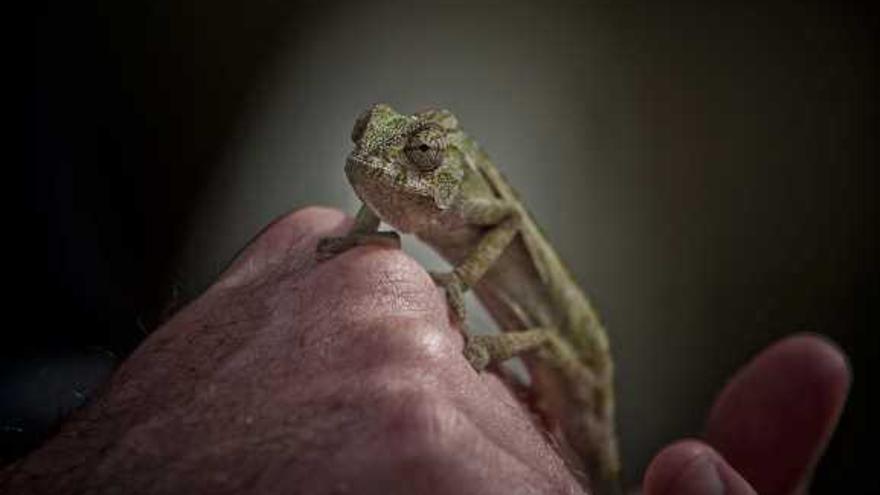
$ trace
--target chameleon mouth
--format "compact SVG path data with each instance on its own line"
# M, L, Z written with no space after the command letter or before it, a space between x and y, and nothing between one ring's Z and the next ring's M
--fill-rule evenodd
M369 203L375 203L387 200L389 196L393 194L395 181L393 175L380 159L373 157L351 154L346 160L345 172L349 182L361 199Z

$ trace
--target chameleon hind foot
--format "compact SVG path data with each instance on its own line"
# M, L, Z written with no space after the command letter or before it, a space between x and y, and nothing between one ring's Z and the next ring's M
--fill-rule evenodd
M367 233L353 233L345 236L337 237L326 237L321 239L318 244L316 250L316 258L320 261L324 261L334 257L354 247L371 245L396 249L400 249L400 236L395 232L371 232Z
M535 328L523 331L486 335L468 335L463 353L465 357L475 370L481 371L490 365L502 362L527 351L535 349L547 342L554 330L546 328Z

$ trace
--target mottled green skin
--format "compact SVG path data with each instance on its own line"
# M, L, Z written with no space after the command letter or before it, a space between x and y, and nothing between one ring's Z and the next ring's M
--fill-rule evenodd
M550 341L535 352L523 356L531 377L537 407L571 463L573 451L582 462L595 492L616 492L619 469L613 414L612 362L607 337L593 308L514 192L479 146L461 130L454 116L446 110L433 110L407 117L384 105L375 105L359 118L351 135L356 145L346 163L346 173L360 199L385 222L404 232L414 233L455 266L464 260L491 226L473 224L473 205L483 200L504 200L520 221L518 234L473 289L504 332L515 332L540 327L553 329ZM413 134L427 130L436 160L422 163L422 155L413 154ZM437 166L432 171L418 165Z

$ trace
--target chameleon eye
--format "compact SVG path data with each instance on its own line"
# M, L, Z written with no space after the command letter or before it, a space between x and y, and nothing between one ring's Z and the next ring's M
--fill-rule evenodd
M442 165L444 152L446 145L443 129L435 125L428 125L418 129L411 134L404 148L404 153L411 164L416 167L419 171L426 172L434 170Z

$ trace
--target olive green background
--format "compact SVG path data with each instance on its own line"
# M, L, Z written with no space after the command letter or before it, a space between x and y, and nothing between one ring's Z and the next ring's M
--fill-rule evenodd
M671 440L698 434L711 401L728 376L766 344L796 331L822 332L851 355L856 379L843 423L816 477L816 493L832 493L842 485L870 484L860 457L869 444L867 377L876 360L877 244L877 51L872 14L852 3L598 2L252 2L98 2L74 13L56 6L35 15L29 112L33 119L26 212L49 223L46 278L50 293L84 331L63 333L47 315L24 352L8 360L5 382L27 389L29 365L96 344L123 356L159 318L164 301L195 296L260 228L282 212L316 203L354 211L357 205L341 171L353 119L369 104L385 101L404 113L435 105L452 109L508 176L606 319L618 365L619 425L628 478L637 480L652 455ZM3 398L7 424L26 424L25 447L39 436L40 399L28 410L12 392ZM440 262L410 241L405 248L432 266ZM90 389L103 375L88 372L81 379Z

